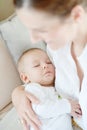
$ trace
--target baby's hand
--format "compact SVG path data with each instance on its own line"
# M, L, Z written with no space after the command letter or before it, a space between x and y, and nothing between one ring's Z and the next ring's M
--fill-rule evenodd
M78 102L79 101L71 100L73 99L68 99L71 105L71 115L74 117L78 117L78 118L82 116L82 113L81 108Z

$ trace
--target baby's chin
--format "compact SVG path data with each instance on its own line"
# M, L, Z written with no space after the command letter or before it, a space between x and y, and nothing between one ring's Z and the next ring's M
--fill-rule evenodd
M45 87L50 87L54 86L54 84L53 79L52 81L43 83L40 84Z

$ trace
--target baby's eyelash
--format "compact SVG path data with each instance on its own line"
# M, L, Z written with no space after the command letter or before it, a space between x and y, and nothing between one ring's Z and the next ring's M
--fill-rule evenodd
M33 67L39 67L41 65L39 64L38 64Z
M47 60L47 64L52 64L52 62L48 61Z

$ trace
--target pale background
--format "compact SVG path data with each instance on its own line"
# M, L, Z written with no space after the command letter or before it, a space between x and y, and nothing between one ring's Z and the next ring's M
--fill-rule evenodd
M0 21L4 20L13 14L14 12L13 0L0 0Z

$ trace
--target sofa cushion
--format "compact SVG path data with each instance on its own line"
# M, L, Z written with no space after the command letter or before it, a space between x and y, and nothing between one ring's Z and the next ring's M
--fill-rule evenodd
M28 49L28 48L37 47L45 49L45 44L42 42L36 44L32 44L30 40L29 33L28 29L24 26L18 18L18 17L14 15L14 16L11 17L13 18L9 17L11 18L5 21L0 24L0 30L1 36L5 42L5 43L8 47L8 48L10 51L12 55L15 62L17 62L18 59L22 52Z
M23 130L23 128L21 122L20 122L16 111L15 108L12 108L5 116L0 122L0 130Z
M10 54L3 41L1 39L0 42L0 110L6 106L6 105L10 103L8 102L11 102L11 94L13 90L16 86L20 85L21 83L19 76L14 63Z

